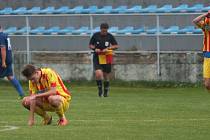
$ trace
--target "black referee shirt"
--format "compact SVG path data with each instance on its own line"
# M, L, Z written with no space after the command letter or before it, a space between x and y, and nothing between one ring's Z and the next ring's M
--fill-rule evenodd
M113 35L109 33L106 34L108 35L101 35L101 33L99 32L95 32L97 33L94 33L90 40L89 45L94 45L95 47L95 48L103 50L104 49L110 47L110 45L116 45L118 44Z

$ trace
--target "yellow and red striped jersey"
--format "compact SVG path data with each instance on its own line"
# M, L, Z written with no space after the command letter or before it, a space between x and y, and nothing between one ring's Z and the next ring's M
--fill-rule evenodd
M49 68L43 68L39 69L41 70L41 77L38 83L32 82L33 81L29 80L29 88L30 94L37 94L45 92L49 90L53 87L56 88L56 94L59 95L60 95L66 98L70 97L71 95L70 93L64 84L62 80L58 74L59 73L57 73L51 69Z
M202 29L204 35L203 42L203 52L207 54L204 54L204 58L206 55L206 57L210 57L210 18L206 18L208 17L204 18L204 20L202 20L198 23L198 27Z

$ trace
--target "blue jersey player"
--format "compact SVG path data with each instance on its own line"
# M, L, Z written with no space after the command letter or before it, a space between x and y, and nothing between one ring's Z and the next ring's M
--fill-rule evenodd
M10 42L10 39L9 39L7 34L3 33L3 30L1 26L0 27L0 78L2 78L7 77L7 78L12 84L16 89L21 99L22 97L23 99L24 95L23 90L19 82L15 77L13 74L12 63L12 50Z

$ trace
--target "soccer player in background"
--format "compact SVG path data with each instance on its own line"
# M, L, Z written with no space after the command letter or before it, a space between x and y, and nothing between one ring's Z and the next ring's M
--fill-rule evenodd
M24 93L22 87L19 82L16 78L13 73L12 64L12 49L10 41L7 34L3 33L3 29L0 25L0 78L2 78L7 77L7 78L12 84L14 86L18 93L20 98L22 99L24 97Z
M53 70L49 68L37 68L33 65L29 65L31 64L25 66L22 72L23 76L27 78L28 81L29 79L29 90L30 96L23 97L22 105L30 111L29 116L28 125L30 126L34 125L35 121L34 120L34 112L43 118L43 125L47 125L51 124L52 120L52 116L48 115L46 111L54 112L58 115L59 119L58 121L58 125L63 126L67 125L68 121L64 113L66 112L69 107L69 104L71 99L71 95L67 88L65 86L59 75Z
M204 85L207 90L210 91L210 9L208 12L201 15L197 17L193 20L193 23L197 25L197 27L202 29L204 35L203 42L203 54L204 58L203 67L203 71Z
M103 94L104 97L108 97L108 93L110 84L109 82L111 70L112 58L112 52L119 47L117 42L113 35L109 33L108 32L109 25L106 23L102 23L100 26L100 32L98 32L94 33L90 40L89 44L89 48L93 50L94 50L93 58L93 62L95 73L95 77L98 89L98 94L100 98ZM103 88L103 84L104 86L104 91ZM103 81L104 79L104 83Z

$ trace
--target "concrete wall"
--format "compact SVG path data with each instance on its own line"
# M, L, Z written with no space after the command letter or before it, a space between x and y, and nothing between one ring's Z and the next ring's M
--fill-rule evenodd
M140 80L151 81L155 81L159 80L166 81L189 82L197 82L202 80L202 58L201 54L195 52L187 53L160 53L160 75L158 75L157 70L157 57L156 53L116 53L115 56L112 75L112 79L117 79L129 81L136 81ZM32 63L39 67L50 67L58 71L61 75L63 79L68 80L74 79L81 80L83 79L88 80L94 79L93 70L91 62L91 55L86 53L82 54L71 54L67 52L65 53L36 53L32 54ZM23 67L26 62L26 56L23 54L18 54L16 53L14 58L15 62L14 63L16 76L21 79L23 79L20 73Z

